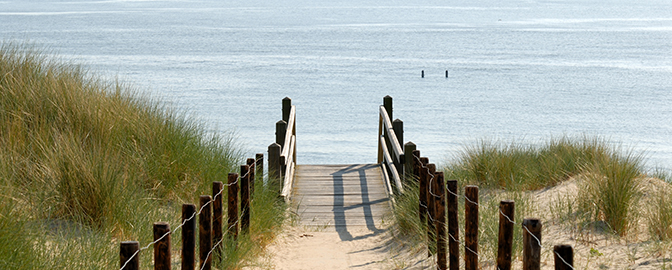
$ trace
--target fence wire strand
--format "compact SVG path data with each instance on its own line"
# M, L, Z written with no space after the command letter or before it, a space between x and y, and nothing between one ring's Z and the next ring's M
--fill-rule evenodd
M210 200L201 206L197 212L187 219L183 220L183 222L173 229L169 230L163 235L157 239L151 242L147 245L139 249L131 256L127 260L121 267L120 270L123 270L140 252L148 249L155 244L159 242L169 235L181 228L188 222L195 218L196 216L200 215L207 206L215 201L217 197L223 193L224 189L222 188L219 192L214 195ZM255 159L255 162L251 165L249 165L249 168L245 175L237 177L235 181L231 183L223 184L223 186L229 187L237 184L241 178L247 177L253 171L252 167L256 169L257 162L262 159ZM213 248L209 251L208 256L213 252L216 246L222 242L223 237ZM238 223L240 219L236 219L238 220L227 229L227 233L234 226Z

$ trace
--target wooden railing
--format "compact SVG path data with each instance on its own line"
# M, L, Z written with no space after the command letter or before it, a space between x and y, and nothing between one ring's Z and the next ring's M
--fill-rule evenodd
M404 189L402 181L405 172L406 164L404 149L402 149L401 144L403 141L403 122L398 119L391 121L393 113L392 106L392 97L386 96L383 100L384 105L380 106L379 113L378 151L378 163L382 165L383 174L389 194L393 196L395 188L398 193L403 193ZM391 184L394 183L394 190Z
M296 162L296 108L291 103L291 99L287 97L282 100L282 119L276 123L276 142L272 144L268 147L269 163L269 181L271 185L277 186L281 196L286 200L290 200L294 173Z

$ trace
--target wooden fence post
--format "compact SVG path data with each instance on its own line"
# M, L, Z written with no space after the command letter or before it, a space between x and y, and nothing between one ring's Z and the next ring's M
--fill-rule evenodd
M212 243L218 243L222 240L223 236L223 183L219 181L215 181L212 186L213 198L213 204L212 202L213 209L212 230L212 234L213 238ZM222 247L221 245L216 247L216 252L212 253L221 256Z
M404 152L406 159L405 158L404 171L404 175L400 175L405 179L408 180L408 179L413 177L414 169L413 167L414 163L414 159L413 152L416 150L417 146L412 142L408 142L404 144Z
M282 149L284 146L286 135L287 126L287 122L283 120L279 120L281 121L276 122L276 143L280 145Z
M212 257L209 257L208 254L212 248L212 202L211 204L212 199L211 196L206 195L202 195L199 197L200 201L200 207L202 208L201 212L199 216L199 262L202 270L211 270L211 265Z
M250 173L251 171L249 165L242 165L241 168L240 186L241 214L241 233L249 233L250 217L250 189L249 185L250 181Z
M390 96L388 95L383 98L383 105L390 119L394 119L393 116L393 98Z
M427 219L429 247L429 255L433 254L436 250L436 229L435 225L436 213L436 168L435 164L431 163L427 165L427 190L428 188L427 197L428 214L429 218Z
M228 221L227 234L235 240L237 239L238 231L237 225L238 221L238 185L237 183L239 176L237 173L229 173L228 176L228 213L227 211Z
M420 177L421 166L420 155L420 150L413 150L412 153L412 158L411 158L413 166L412 173L416 181L419 181Z
M256 160L255 169L256 170L255 175L259 177L263 185L264 167L263 162L264 158L264 154L262 153L257 153L255 156L255 162Z
M436 214L437 212L435 223L436 228L437 248L437 269L442 270L447 270L446 238L446 218L445 211L446 201L444 181L444 172L436 172L436 193L439 197L436 201Z
M499 222L498 249L497 258L497 269L504 270L511 270L512 254L513 232L514 211L515 203L511 200L505 200L500 202L499 211L500 209Z
M124 241L120 243L120 264L121 270L139 270L139 252L137 255L136 253L139 249L139 241ZM131 257L135 254L135 255L132 259Z
M403 140L404 139L403 134L404 133L403 126L403 121L399 119L395 119L392 123L393 129L395 133L397 141L398 141L400 145L404 145ZM397 160L396 155L395 156L395 166L401 178L402 177L404 176L404 169L405 165L402 163L406 161L404 160ZM390 142L392 141L391 139Z
M554 258L555 270L573 270L573 249L571 245L556 245L553 250L554 252Z
M542 224L539 219L525 219L522 224L523 228L523 270L540 270L541 238L541 234Z
M280 144L274 143L268 147L268 179L269 187L277 191L279 195L282 190L282 181L280 171L281 170L280 161L281 148Z
M447 205L448 209L447 213L448 221L448 229L449 251L449 262L450 270L459 270L459 235L458 212L458 198L457 193L458 189L457 180L448 180L446 184L448 192L447 196Z
M419 181L419 205L420 205L419 209L420 219L422 223L427 222L428 207L427 188L428 179L426 165L430 161L425 157L420 158Z
M256 163L254 158L248 158L246 162L250 169L249 172L250 175L249 180L249 186L250 200L252 200L254 195L254 188L256 176Z
M195 270L195 240L196 218L195 216L196 212L196 206L193 204L182 204L182 221L184 224L182 228L182 263L181 261L182 270Z
M465 270L474 270L478 269L478 223L479 217L478 196L479 190L477 186L469 185L465 187L465 265Z
M287 97L284 97L282 101L282 120L286 121L284 122L289 122L289 117L291 110L292 102L291 98Z
M153 224L153 231L154 241L159 241L154 244L154 260L155 270L169 270L171 269L170 228L169 224L165 222L157 222Z

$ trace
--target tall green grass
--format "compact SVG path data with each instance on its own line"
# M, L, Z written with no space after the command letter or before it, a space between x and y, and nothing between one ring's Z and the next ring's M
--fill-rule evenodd
M467 146L457 157L457 161L446 165L444 169L449 177L460 179L465 184L475 184L482 187L495 188L503 188L509 190L534 190L554 185L582 172L586 166L606 157L610 157L618 154L605 139L588 137L576 138L565 137L553 138L547 142L537 145L531 145L513 142L508 144L483 140L476 144Z
M523 217L537 210L530 203L529 195L523 192L551 187L576 177L579 190L578 194L568 194L552 203L549 209L538 209L542 211L551 211L558 221L572 227L572 233L584 234L588 230L606 231L617 236L626 236L637 224L645 213L650 235L657 240L671 239L672 226L667 226L672 218L669 188L657 193L647 209L641 210L642 182L649 175L645 172L642 156L626 150L599 137L582 137L576 138L562 137L551 139L547 142L538 144L506 143L483 140L476 144L468 146L451 162L442 166L446 179L457 179L460 187L472 184L481 187L480 204L480 245L481 262L487 265L496 254L499 215L498 204L501 199L513 199L516 203L516 222L520 224ZM399 231L419 243L426 243L426 225L420 223L418 216L418 184L410 184L407 188L407 194L398 195L395 211ZM670 176L662 170L656 170L652 175L669 182ZM464 202L459 200L460 224L463 224ZM514 254L520 255L521 248L514 245ZM515 237L521 237L520 227L516 226Z
M499 188L512 191L533 190L553 186L574 176L581 176L582 180L578 201L581 202L577 210L586 213L594 221L603 221L611 230L620 235L625 235L630 227L637 219L633 217L634 209L638 204L640 196L639 179L645 175L641 156L625 151L619 147L610 145L608 141L598 137L593 138L587 137L576 138L562 137L552 139L547 143L536 146L512 143L512 144L495 143L483 141L476 145L467 147L458 158L458 162L447 165L445 169L449 177L459 179L465 184L474 184L487 188Z
M139 95L131 86L103 80L80 66L51 57L29 45L4 43L0 47L0 186L4 194L0 199L0 243L0 266L5 269L68 268L95 269L112 269L118 266L118 241L139 240L142 246L151 241L153 222L168 221L173 228L179 224L181 203L196 202L199 194L211 194L212 181L226 181L229 172L236 172L243 158L231 135L210 135L204 125L164 105L160 101ZM250 236L248 252L225 263L238 264L250 260L252 252L258 252L258 247L267 242L282 215L282 207L260 187L261 194L252 206L262 215L252 218L259 219ZM144 267L151 266L151 255L141 255ZM174 254L178 254L179 236L178 232L174 237Z

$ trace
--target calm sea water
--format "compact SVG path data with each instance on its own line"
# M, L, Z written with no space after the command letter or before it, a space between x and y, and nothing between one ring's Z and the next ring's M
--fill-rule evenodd
M274 140L274 123L281 118L281 99L289 95L297 107L298 163L353 163L376 162L378 107L386 94L395 97L394 116L405 121L405 139L412 141L433 161L444 161L453 157L465 146L483 139L536 143L560 136L598 135L647 154L649 166L672 168L672 4L669 0L619 1L576 0L572 1L301 1L297 0L279 1L92 1L0 0L0 39L28 41L54 50L59 56L83 63L110 78L118 77L152 93L205 121L213 132L235 132L250 154L265 151Z

